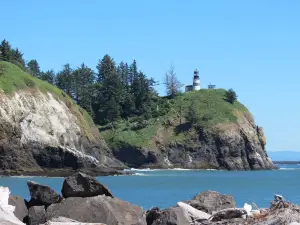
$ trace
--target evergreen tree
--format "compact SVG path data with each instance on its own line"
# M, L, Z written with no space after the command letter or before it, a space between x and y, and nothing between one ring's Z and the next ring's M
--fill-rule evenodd
M27 67L29 71L29 72L32 76L39 77L40 75L40 68L38 63L37 60L33 59L34 60L30 60L27 64Z
M93 84L95 78L94 73L94 72L91 68L87 67L83 62L80 67L73 71L74 79L74 98L77 103L78 104L84 108L86 107L90 108L90 106L86 105L91 103L85 102L83 100L83 92L86 96L85 90L88 87L92 84ZM86 97L85 100L86 101L87 101Z
M128 64L123 62L122 60L117 69L117 71L121 79L122 83L127 90L128 90L129 85L128 80L129 71L128 70Z
M133 83L136 81L134 81L137 76L138 76L138 72L136 60L134 60L130 66L129 68L128 79L128 84L131 86L133 86Z
M102 102L98 103L100 104L98 111L102 113L104 117L101 122L110 122L112 123L120 117L121 113L121 104L123 100L124 92L123 86L120 77L117 72L114 60L110 56L106 55L102 59L97 66L98 72L98 82L100 82L102 86L101 85Z
M18 66L22 69L24 70L25 68L25 62L23 58L23 53L20 52L18 48L14 49L13 48L11 52L12 54L12 63L16 64Z
M227 101L232 104L236 101L237 97L236 93L233 89L229 89L225 94L226 100Z
M66 64L63 66L63 70L58 73L56 77L56 86L66 92L69 96L73 97L74 91L74 82L73 71L70 66L70 64Z
M55 72L52 70L48 70L45 72L41 72L40 75L40 79L41 79L48 82L49 83L54 85L55 83Z
M166 94L172 98L173 98L178 94L180 93L180 89L182 86L182 85L177 78L176 75L173 64L172 66L171 64L169 71L165 74L165 81L164 83L166 87Z
M104 81L107 77L112 76L112 74L116 72L115 64L113 60L110 56L106 54L102 59L102 60L98 62L97 67L96 65L98 72L97 77L97 81L100 83Z
M12 55L11 44L10 46L9 42L4 39L1 43L0 47L0 51L1 53L0 58L1 60L11 62L12 58L13 58Z

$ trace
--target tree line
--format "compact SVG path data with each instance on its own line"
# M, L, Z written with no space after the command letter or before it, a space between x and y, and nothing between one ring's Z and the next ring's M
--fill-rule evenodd
M7 61L15 64L25 71L29 73L33 76L46 81L56 86L61 89L74 99L74 101L89 113L97 124L103 124L112 123L121 118L125 119L135 116L142 116L146 119L153 117L158 116L157 103L159 101L158 94L154 88L157 82L152 78L148 78L145 73L138 69L136 60L129 64L123 61L117 64L112 57L106 54L103 58L98 61L95 71L83 63L78 68L71 68L70 64L63 65L62 69L56 73L52 70L42 71L37 60L33 59L27 62L24 60L23 55L18 48L13 49L7 40L2 40L0 47L0 60Z
M120 119L127 119L131 117L135 117L147 120L147 119L168 113L169 105L167 99L175 98L181 91L182 85L177 78L173 64L165 75L164 83L166 90L167 98L160 98L154 88L157 83L153 78L147 77L145 73L138 69L136 59L129 63L121 61L118 65L112 57L106 54L103 58L98 61L95 71L83 63L78 68L71 68L70 64L63 65L62 69L56 73L52 70L42 71L37 60L33 59L28 62L24 60L22 52L17 48L12 48L8 41L4 39L0 45L0 60L11 62L19 67L33 76L48 82L56 86L61 89L71 97L74 101L88 112L92 117L95 123L102 125L109 123L113 124ZM227 101L233 104L237 97L234 91L231 89L225 93ZM189 120L193 121L195 108L189 109ZM195 105L191 103L191 107Z

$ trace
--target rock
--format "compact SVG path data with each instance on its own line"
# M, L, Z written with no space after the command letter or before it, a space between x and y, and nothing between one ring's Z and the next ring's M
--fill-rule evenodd
M44 90L39 90L35 87L30 90L16 90L12 95L8 95L0 90L0 115L5 115L0 117L0 174L13 175L22 175L34 173L48 174L44 170L66 169L70 168L74 170L97 167L124 168L124 165L113 156L111 151L99 133L97 127L93 124L84 110L79 108L67 98L61 98L62 92L51 93L50 89ZM17 70L7 71L14 77L18 76L18 68L14 68ZM31 75L27 75L28 80ZM20 71L23 75L21 76L27 76Z
M184 202L195 208L201 211L205 212L209 214L212 214L213 212L228 208L235 208L235 202L232 196L228 195L224 195L215 191L206 191L200 193L194 197L192 201L186 201Z
M28 217L28 224L31 225L38 225L42 224L46 222L46 214L45 207L43 206L31 206L33 207L29 208Z
M52 222L79 222L77 221L69 218L63 217L54 217L56 218L52 218L51 221Z
M147 212L146 221L147 219L147 225L190 225L191 221L191 219L185 210L180 207L174 207L164 210L159 210L159 208L155 207L148 211Z
M252 170L273 169L277 168L267 154L265 149L266 143L262 128L257 128L251 114L247 112L235 112L233 116L237 117L237 121L233 123L224 122L210 127L192 129L196 132L194 140L182 140L172 141L172 137L178 133L189 132L191 126L187 123L170 123L166 126L162 124L156 131L156 136L149 138L152 142L150 147L145 147L133 146L125 140L123 144L114 147L113 152L114 156L129 167L138 168L164 168L168 167L177 168L206 169L239 170Z
M15 210L15 206L9 204L10 191L9 188L0 186L0 224L3 225L25 225L14 215L13 211Z
M218 221L232 219L239 218L243 218L243 216L247 215L247 211L245 209L231 208L229 209L224 209L213 214L211 218L209 219L212 221Z
M113 197L112 193L108 190L108 188L103 185L94 178L90 176L80 172L68 177L64 180L64 181L62 189L62 194L65 198L72 197L91 197L99 195L104 195L108 196Z
M8 200L8 204L13 206L15 207L14 214L20 221L24 221L24 219L28 214L28 210L26 206L25 201L24 199L18 196L12 196L10 195Z
M29 207L33 206L37 206L42 205L48 206L53 203L57 203L61 201L62 198L61 197L58 193L48 186L39 184L32 181L28 181L27 183L27 187L28 186L31 198L29 202Z
M211 216L211 215L204 212L196 209L189 205L182 202L178 202L177 205L187 212L188 212L189 215L193 218L197 220L206 220L210 218Z
M99 196L82 198L78 197L70 197L63 200L59 203L50 205L47 209L47 221L51 220L52 218L60 216L76 220L80 222L98 223L102 223L112 225L122 224L123 225L146 225L146 221L142 208L127 202L122 201L118 199L109 197L104 195L97 195Z

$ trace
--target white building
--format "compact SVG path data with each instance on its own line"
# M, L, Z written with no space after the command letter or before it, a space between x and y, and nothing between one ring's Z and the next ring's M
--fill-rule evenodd
M185 92L187 92L195 90L196 91L200 90L200 82L199 73L197 69L194 72L193 81L193 85L187 85L185 88Z

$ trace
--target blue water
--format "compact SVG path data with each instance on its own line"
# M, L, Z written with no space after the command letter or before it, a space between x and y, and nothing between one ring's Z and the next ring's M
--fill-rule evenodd
M273 194L282 194L286 199L295 203L300 204L300 165L280 165L282 169L275 171L243 171L239 172L219 171L197 171L175 170L137 171L138 175L130 176L120 176L98 177L98 180L109 188L115 196L121 199L142 206L145 210L155 206L165 208L176 205L178 201L188 200L201 191L210 190L214 190L226 194L233 195L236 201L238 206L243 206L244 202L250 203L254 202L260 207L268 207L270 202L273 198ZM64 178L25 177L0 177L0 186L8 186L11 190L12 194L21 196L28 199L29 195L26 183L27 180L32 180L36 182L48 185L60 192Z

